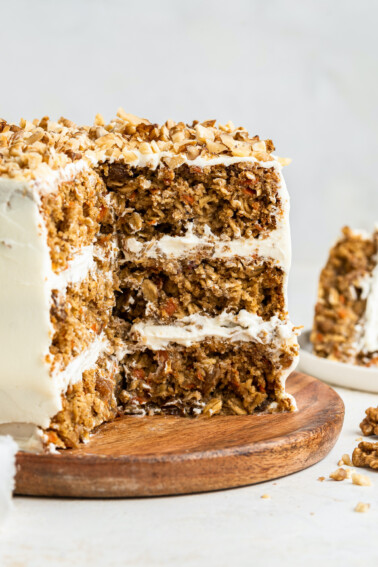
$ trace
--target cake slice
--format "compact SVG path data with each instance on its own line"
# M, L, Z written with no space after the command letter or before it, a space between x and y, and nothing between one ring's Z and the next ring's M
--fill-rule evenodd
M318 294L311 340L315 354L321 357L360 365L371 366L378 364L378 236L377 229L371 234L344 227L340 238L331 249L327 262L320 275Z
M38 436L44 444L70 448L87 439L96 427L122 413L141 415L167 412L187 416L222 414L239 415L256 412L295 410L295 402L285 390L285 380L298 361L297 333L287 313L287 282L290 260L289 199L283 178L281 160L273 155L274 145L230 124L217 127L214 121L189 125L167 121L162 127L121 111L109 125L99 115L93 127L80 127L63 118L56 124L45 118L16 126L2 122L0 128L0 341L3 362L0 372L0 424L17 424L17 432L28 430L33 444Z

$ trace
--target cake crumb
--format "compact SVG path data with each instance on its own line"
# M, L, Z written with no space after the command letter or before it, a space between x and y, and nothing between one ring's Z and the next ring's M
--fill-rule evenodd
M370 508L370 504L368 503L366 503L358 502L354 509L355 512L364 513L366 513Z
M346 470L342 468L339 468L329 475L331 479L335 480L336 481L341 481L345 480L348 476L347 472Z
M321 482L323 482L325 479L325 477L323 476L319 476L317 480Z
M355 439L355 441L360 442L363 440L362 437L359 437Z
M337 464L339 465L337 466L344 466L342 465L352 466L352 462L350 456L347 454L343 454L341 458Z
M352 473L352 483L356 485L363 486L370 486L373 484L368 476L357 473L353 472L355 473Z
M264 494L260 497L263 499L269 499L272 497L268 494Z

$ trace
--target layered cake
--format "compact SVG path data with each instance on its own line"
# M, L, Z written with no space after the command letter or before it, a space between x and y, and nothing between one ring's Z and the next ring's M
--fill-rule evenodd
M30 123L22 119L20 126L0 122L0 343L2 363L0 369L0 430L12 427L18 436L58 447L73 447L86 440L95 427L121 414L148 415L166 413L188 416L234 415L295 410L295 401L285 391L285 380L298 361L297 333L288 316L286 291L290 259L289 199L281 171L285 162L273 154L274 145L230 124L217 126L214 121L187 125L170 121L160 126L121 111L109 125L98 115L93 127L81 127L63 118L56 124L45 118Z
M327 359L367 366L374 366L378 364L378 231L376 230L371 234L346 227L342 231L342 235L331 249L325 266L320 275L318 294L311 340L315 354Z

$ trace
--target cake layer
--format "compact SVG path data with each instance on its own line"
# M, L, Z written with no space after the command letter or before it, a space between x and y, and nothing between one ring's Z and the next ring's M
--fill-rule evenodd
M150 348L125 355L123 362L125 373L124 387L120 399L125 406L125 411L131 413L172 413L182 415L211 415L215 413L243 415L257 410L264 411L274 410L281 411L293 409L296 404L284 390L285 379L293 367L297 352L297 346L283 343L278 349L276 344L253 342L233 342L213 337L201 342L196 342L190 346L172 345L168 348L156 350Z
M108 271L94 277L90 276L79 283L69 285L64 294L54 290L52 296L53 300L50 313L54 332L49 351L53 358L53 368L64 368L77 356L88 347L95 340L96 336L105 330L109 322L115 302L113 276L112 272Z
M104 222L108 214L107 195L106 187L100 177L93 172L89 172L85 170L76 174L74 178L68 181L64 181L56 186L55 190L41 196L41 210L47 230L47 240L50 250L53 271L58 273L66 268L68 263L79 249L92 245L100 228L100 222Z
M121 378L118 372L118 364L116 358L111 355L101 355L90 368L80 373L80 380L73 384L69 385L62 399L62 409L52 420L46 432L47 442L59 447L76 447L80 442L88 440L89 434L95 427L114 418L117 412L117 393L118 384Z
M269 262L260 261L255 264L239 259L231 260L207 259L202 261L183 260L179 265L161 262L160 269L153 269L130 262L123 263L119 278L122 292L117 298L117 313L128 321L135 322L147 317L162 321L175 320L196 313L206 313L214 316L225 310L235 313L243 309L256 314L267 320L274 315L284 317L286 313L285 298L285 275L282 269L274 266Z
M188 223L195 219L195 232L199 237L205 234L205 224L215 236L221 236L229 238L255 238L274 230L283 205L280 196L281 177L279 164L274 162L260 164L254 158L244 159L227 166L227 159L217 165L198 166L193 161L170 170L164 163L164 158L155 169L134 167L120 163L103 165L103 177L108 187L114 191L112 202L118 217L117 228L126 236L138 235L139 241L148 241L154 238L160 238L167 234L171 236L181 236L185 234Z

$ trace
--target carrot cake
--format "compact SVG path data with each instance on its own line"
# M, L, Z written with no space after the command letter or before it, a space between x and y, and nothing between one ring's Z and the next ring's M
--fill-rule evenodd
M86 440L95 427L121 414L150 415L162 412L184 416L224 414L234 415L295 410L295 401L285 391L285 380L298 361L297 333L288 316L286 291L290 257L289 198L281 170L286 161L275 157L272 141L251 137L245 129L210 121L188 125L171 121L159 126L119 110L115 119L107 125L99 114L92 127L79 126L64 118L55 123L45 117L31 123L22 119L19 126L0 121L0 343L1 347L0 392L0 431L16 430L16 436L58 447L73 447Z
M344 227L340 238L331 249L325 266L321 273L311 341L316 355L327 359L367 366L374 366L378 364L378 229L371 234Z

